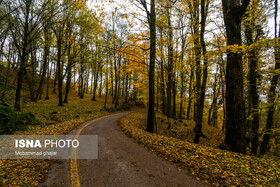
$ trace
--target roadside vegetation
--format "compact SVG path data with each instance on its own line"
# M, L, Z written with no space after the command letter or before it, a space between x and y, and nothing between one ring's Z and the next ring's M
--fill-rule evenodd
M124 132L134 140L145 147L145 148L163 158L177 165L182 170L207 184L218 186L279 186L280 182L280 170L279 159L271 157L262 157L250 156L225 150L222 150L211 146L207 146L199 144L195 144L188 141L179 135L183 132L176 126L181 126L175 123L172 128L173 134L165 133L161 130L165 127L158 124L159 133L150 133L145 131L146 124L145 123L147 117L144 112L137 112L126 116L120 120L119 125ZM216 138L212 136L208 142L211 142L211 138ZM185 132L189 131L186 127ZM194 131L189 133L194 134ZM211 131L211 128L207 130Z

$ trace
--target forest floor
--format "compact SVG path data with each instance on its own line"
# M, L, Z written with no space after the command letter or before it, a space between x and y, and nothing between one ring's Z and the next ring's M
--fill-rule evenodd
M195 122L196 121L191 120L181 119L177 119L169 118L169 122L171 125L171 129L168 129L168 118L160 112L156 112L157 130L157 134L180 139L185 140L191 142L193 142L195 134L194 132ZM214 127L204 123L202 127L202 131L206 138L200 138L200 140L199 144L218 148L220 144L224 143L225 133L218 127ZM139 123L139 128L144 129L145 129L145 123L146 117L147 117L145 113L139 113L138 119L142 119L143 123Z
M146 112L135 112L137 113L130 114L121 119L119 125L124 132L138 143L144 146L145 148L159 156L177 165L182 170L207 184L218 186L280 186L280 170L279 159L268 157L257 157L240 154L216 148L215 144L216 140L209 140L208 146L199 144L190 143L187 139L191 138L193 135L188 135L188 131L191 134L190 130L186 129L182 133L181 126L185 123L172 125L172 129L173 133L166 133L164 129L167 128L166 124L162 126L160 122L158 125L158 130L159 134L152 134L145 131L147 117ZM203 133L210 138L209 134L203 128ZM182 140L182 134L185 134L186 140ZM205 128L211 131L211 128Z

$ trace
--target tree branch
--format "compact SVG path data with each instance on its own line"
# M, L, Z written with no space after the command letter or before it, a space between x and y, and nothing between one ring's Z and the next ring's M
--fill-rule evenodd
M241 7L240 8L240 12L241 18L243 16L246 11L247 8L250 2L250 0L243 0L242 3Z

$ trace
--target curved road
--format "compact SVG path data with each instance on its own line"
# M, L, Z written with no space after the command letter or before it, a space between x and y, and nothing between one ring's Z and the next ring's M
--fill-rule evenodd
M62 160L54 161L49 171L44 179L39 186L98 186L110 186L115 187L129 186L133 187L140 186L188 186L192 187L199 186L207 186L187 175L183 172L178 170L176 166L169 162L149 152L129 138L118 128L117 123L120 118L131 112L127 112L104 117L82 125L76 130L69 134L75 134L79 133L82 135L98 135L98 159L94 160L79 160L75 161L76 165L76 169L73 170L73 160ZM78 183L74 183L77 178Z

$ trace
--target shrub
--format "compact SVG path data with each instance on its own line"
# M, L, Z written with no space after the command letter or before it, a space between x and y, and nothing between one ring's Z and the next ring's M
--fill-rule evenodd
M33 113L29 112L25 113L20 113L18 116L19 120L21 121L26 125L37 125L41 124L40 121L38 121L35 117Z
M124 104L120 106L119 109L124 111L128 111L132 109L131 108L130 104Z
M35 116L31 113L18 113L14 112L12 108L6 106L0 105L0 134L11 134L16 131L19 131L28 130L28 126L31 125L36 125L41 123L35 118Z

